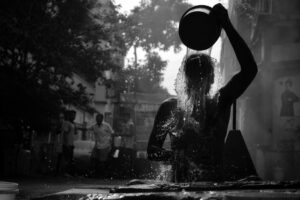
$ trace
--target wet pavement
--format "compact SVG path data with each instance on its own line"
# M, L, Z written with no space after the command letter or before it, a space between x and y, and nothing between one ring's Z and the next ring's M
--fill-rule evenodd
M80 193L84 194L94 192L93 188L101 186L114 187L120 185L125 185L129 180L121 180L101 179L97 179L77 177L37 177L35 178L12 178L4 179L1 181L15 182L19 184L19 193L16 197L16 200L27 200L45 196L65 191L72 190L76 191L76 188L81 188Z
M18 182L20 191L16 199L53 200L103 200L107 199L114 200L132 200L130 199L139 200L161 199L178 200L194 200L192 199L204 200L208 199L212 200L245 199L250 200L259 199L263 200L292 199L300 199L300 182L273 182L255 181L233 182L216 183L210 182L188 183L177 184L150 180L137 180L129 182L128 180L107 180L80 178L47 178L47 179L15 180L8 180Z
M31 199L36 200L103 200L108 199L123 200L132 199L139 200L148 199L191 200L196 199L200 200L212 199L216 200L235 199L245 199L250 200L259 199L263 200L292 199L300 199L300 182L275 182L253 181L233 182L215 183L211 182L187 183L178 184L151 180L138 180L130 181L128 180L96 179L80 177L37 177L39 178L7 179L3 181L15 182L19 184L19 193L16 198L18 200L27 200Z

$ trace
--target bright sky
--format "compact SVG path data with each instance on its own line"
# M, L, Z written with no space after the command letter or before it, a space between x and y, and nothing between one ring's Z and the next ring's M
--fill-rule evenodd
M181 52L175 54L171 48L171 50L166 52L162 51L159 51L160 55L164 60L168 61L168 64L165 71L164 72L164 79L162 83L162 86L168 89L169 92L174 95L175 94L174 84L177 73L178 70L181 64L181 62L186 52L186 48L184 47L183 47ZM121 6L120 11L124 13L128 13L136 6L138 6L141 0L114 0L115 3ZM226 8L227 6L227 0L189 0L187 1L193 5L207 5L211 7L216 4L218 3L222 3ZM219 60L220 51L221 47L221 42L219 39L214 45L212 51L212 57L217 58L215 59ZM144 59L145 51L144 53L142 50L137 51L138 55L138 59ZM132 60L133 58L133 50L130 50L127 55L126 61L127 60Z

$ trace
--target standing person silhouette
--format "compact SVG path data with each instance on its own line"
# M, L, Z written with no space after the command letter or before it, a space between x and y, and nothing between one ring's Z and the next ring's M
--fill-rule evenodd
M212 58L204 54L193 54L184 58L183 63L177 75L176 86L177 98L168 99L162 103L156 115L153 128L150 136L147 151L148 155L148 159L156 161L169 161L172 163L173 181L179 182L194 181L223 181L223 157L224 141L230 116L230 109L232 104L246 89L250 84L257 73L257 65L247 45L231 24L227 11L220 3L213 7L213 11L229 39L239 62L241 69L227 84L213 94L211 94L212 86L214 79L214 68ZM163 149L163 144L167 134L171 137L171 151Z
M108 164L109 160L109 156L112 148L112 137L114 133L114 132L110 124L104 121L104 115L102 114L97 114L96 117L96 124L94 125L90 128L94 133L95 140L95 144L92 155L95 157L94 164L96 176L107 177L109 174L109 168Z

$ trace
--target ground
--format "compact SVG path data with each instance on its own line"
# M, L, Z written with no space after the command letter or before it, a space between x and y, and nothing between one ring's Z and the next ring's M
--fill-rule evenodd
M77 178L71 177L60 177L56 178L50 177L40 177L36 178L13 178L1 180L4 181L15 182L19 184L19 193L16 199L19 200L28 200L32 198L43 196L48 194L60 192L74 188L95 188L96 185L107 186L122 185L127 183L129 180L120 180L100 179L96 179L76 177Z
M129 185L125 186L130 180L90 179L92 178L72 177L60 177L56 178L50 177L38 177L28 179L30 178L3 179L2 181L18 182L20 191L15 200L27 200L43 196L50 194L59 193L59 195L51 196L43 198L39 198L39 200L78 199L88 200L93 199L119 199L150 199L192 199L264 199L273 200L286 199L300 199L300 181L294 181L284 182L256 181L226 182L217 184L212 182L204 182L175 184L150 180L139 180L131 181ZM108 188L114 188L110 194Z

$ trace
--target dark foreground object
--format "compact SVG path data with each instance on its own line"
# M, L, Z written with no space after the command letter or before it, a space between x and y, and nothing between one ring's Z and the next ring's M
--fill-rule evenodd
M251 181L230 182L218 183L207 182L174 184L163 182L137 180L130 183L126 186L121 186L113 188L110 188L106 186L96 186L93 188L79 188L39 198L35 198L35 200L104 200L108 199L113 200L158 200L162 199L173 200L188 200L201 199L205 200L208 199L212 200L238 199L258 199L262 200L267 199L300 199L300 182L273 182Z
M225 180L232 180L232 181L241 179L245 177L251 176L255 176L258 177L256 170L251 158L245 142L243 138L242 134L240 130L233 130L229 131L228 136L226 140L224 152L224 176Z

